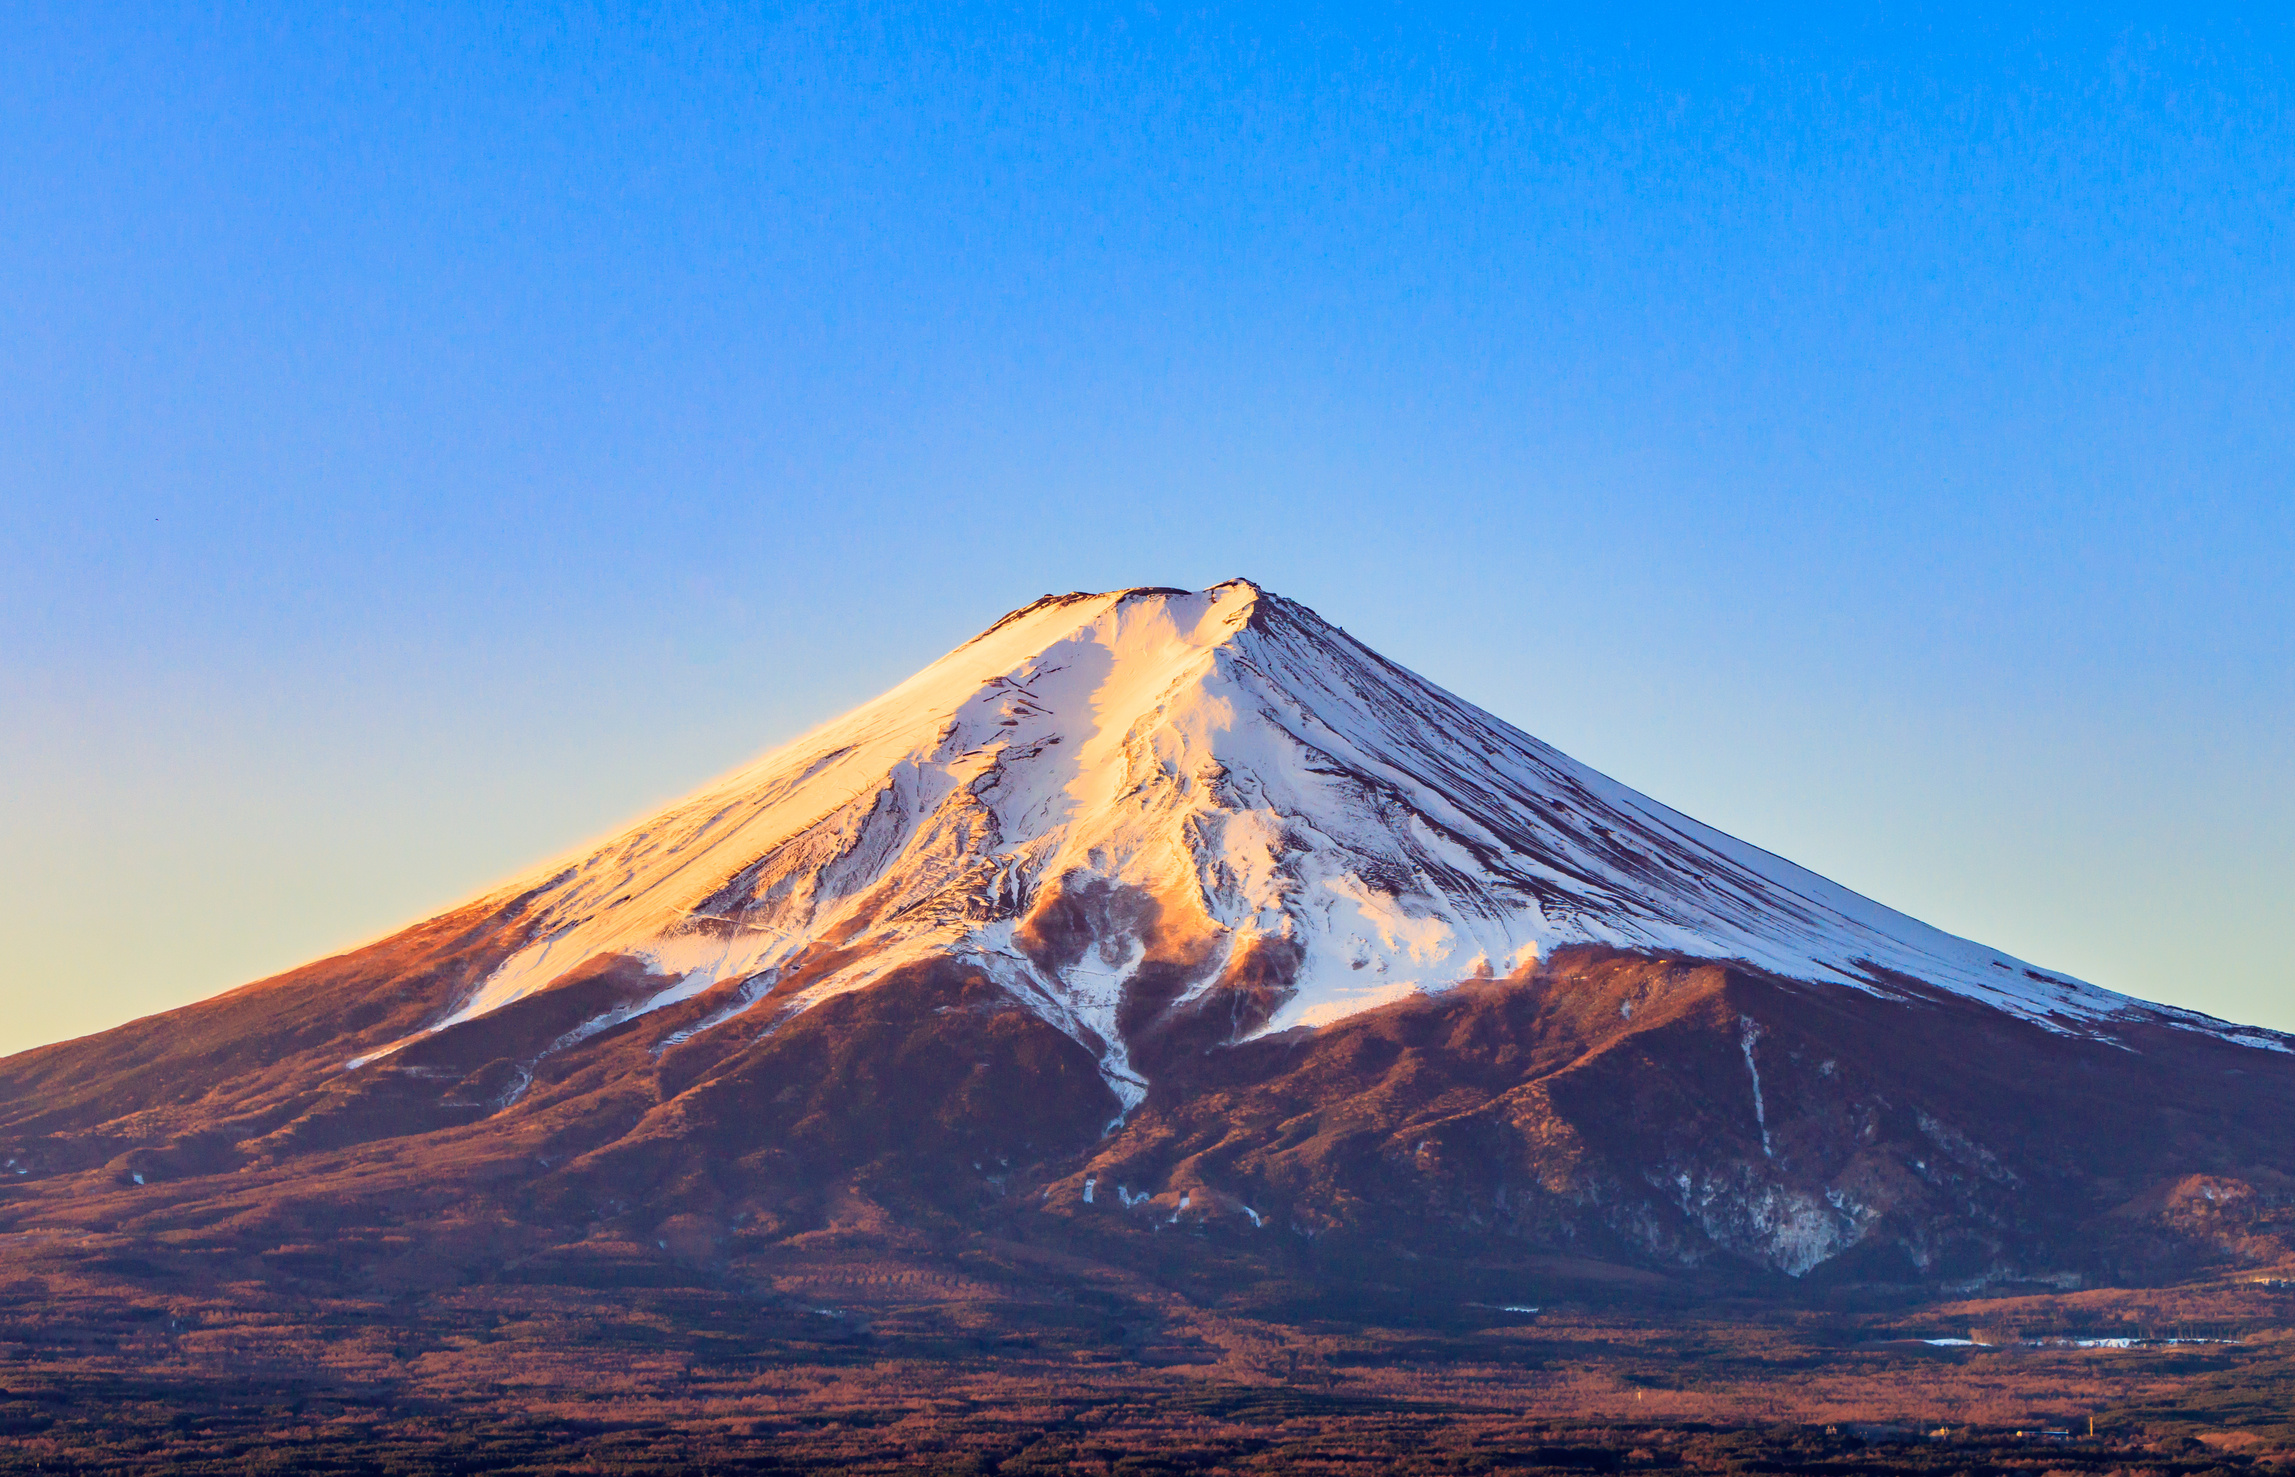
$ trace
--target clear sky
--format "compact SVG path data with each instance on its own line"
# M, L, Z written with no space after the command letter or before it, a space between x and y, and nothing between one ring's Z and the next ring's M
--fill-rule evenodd
M30 5L0 19L0 1051L85 1032L273 972L412 921L657 804L871 695L1040 592L1253 577L1568 752L1665 801L1934 923L2116 989L2295 1030L2295 310L2295 42L2285 8L1934 12L1852 5L1746 15L1591 7L439 6L395 18L309 5Z

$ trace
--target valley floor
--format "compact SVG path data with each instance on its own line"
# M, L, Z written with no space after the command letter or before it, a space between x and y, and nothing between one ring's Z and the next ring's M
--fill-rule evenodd
M681 1264L662 1247L594 1245L559 1269L543 1258L469 1286L345 1296L282 1265L260 1281L208 1281L91 1243L10 1236L0 1256L0 1472L1272 1472L1691 1471L2179 1474L2295 1466L2295 1291L2231 1280L2161 1290L2007 1295L1941 1303L1844 1294L1799 1305L1688 1299L1579 1266L1524 1264L1515 1311L1456 1300L1450 1283L1265 1284L1206 1298L1183 1278L983 1236L926 1253L848 1238L733 1269ZM2078 1349L2037 1339L2177 1336L2231 1340Z

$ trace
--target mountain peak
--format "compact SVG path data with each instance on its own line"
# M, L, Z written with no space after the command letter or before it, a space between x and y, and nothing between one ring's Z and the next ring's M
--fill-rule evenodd
M434 1029L499 1009L609 955L642 961L661 988L614 1019L720 989L726 1004L696 1031L753 1008L797 1011L924 959L954 958L976 968L1092 1051L1127 1105L1144 1094L1136 1041L1209 1010L1230 1039L1326 1023L1413 995L1526 970L1557 946L1590 943L1672 957L1736 960L1777 976L1886 994L1936 989L1973 998L2060 1031L2088 1035L2127 1015L2232 1029L2131 1001L1936 930L1641 796L1370 651L1307 609L1238 578L1196 592L1159 587L1046 596L1013 612L882 697L769 754L579 858L496 894L525 942Z

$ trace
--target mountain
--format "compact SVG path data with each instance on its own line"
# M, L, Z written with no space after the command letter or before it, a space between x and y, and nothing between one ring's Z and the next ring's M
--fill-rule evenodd
M152 1225L223 1248L331 1227L339 1270L406 1258L408 1205L453 1206L461 1257L576 1257L609 1224L669 1255L723 1262L825 1231L893 1235L987 1226L1103 1247L1180 1231L1260 1260L1391 1254L1450 1265L1524 1254L1741 1285L2143 1279L2282 1253L2295 1186L2295 1040L2118 995L1931 928L1637 794L1384 659L1307 609L1239 579L1198 592L1159 588L1047 597L1014 612L899 687L603 843L370 947L168 1014L0 1061L0 1222Z

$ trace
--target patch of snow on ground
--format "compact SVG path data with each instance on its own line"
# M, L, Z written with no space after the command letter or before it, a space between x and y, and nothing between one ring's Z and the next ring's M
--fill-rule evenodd
M1749 1017L1741 1016L1741 1046L1751 1081L1752 1099L1764 1157L1774 1158L1769 1131L1766 1124L1765 1106L1755 1053L1755 1047L1762 1034L1761 1027Z

